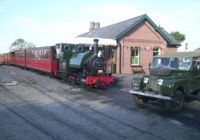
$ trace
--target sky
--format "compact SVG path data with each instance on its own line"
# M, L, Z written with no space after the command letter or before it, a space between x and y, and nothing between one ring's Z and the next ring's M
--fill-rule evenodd
M144 14L147 14L157 25L165 28L169 32L174 31L178 31L186 35L186 41L182 44L189 43L189 50L193 50L200 47L200 41L199 37L200 27L200 0L0 0L0 53L8 52L10 46L16 39L21 38L28 42L32 42L37 46L44 46L53 45L60 42L66 42L80 34L89 31L89 26L91 21L100 22L101 27L105 26Z

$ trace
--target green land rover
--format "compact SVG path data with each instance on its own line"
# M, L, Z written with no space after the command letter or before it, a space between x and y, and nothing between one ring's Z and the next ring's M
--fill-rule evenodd
M135 75L132 80L130 93L132 94L135 101L138 105L143 105L147 103L151 100L156 100L163 104L166 109L176 112L183 108L185 102L196 100L200 100L200 53L194 52L182 52L174 53L156 56L153 58L152 62L149 67L149 75Z

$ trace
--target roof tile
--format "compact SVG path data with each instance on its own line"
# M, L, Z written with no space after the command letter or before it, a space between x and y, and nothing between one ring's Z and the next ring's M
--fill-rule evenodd
M155 29L155 30L159 32L163 38L167 41L168 45L173 45L178 46L181 44L173 38L167 31L162 28L159 27L145 14L120 22L104 27L78 35L77 37L81 37L96 38L116 39L118 39L122 36L127 33L127 31L131 30L132 29L141 22L144 22L142 21L146 20L151 23L151 24Z

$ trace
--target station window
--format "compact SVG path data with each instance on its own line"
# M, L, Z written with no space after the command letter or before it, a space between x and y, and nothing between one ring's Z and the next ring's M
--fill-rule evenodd
M159 47L155 47L154 49L153 47L153 56L158 56L160 54L160 50Z
M141 56L140 52L140 48L138 47L131 47L131 65L140 65L140 56Z

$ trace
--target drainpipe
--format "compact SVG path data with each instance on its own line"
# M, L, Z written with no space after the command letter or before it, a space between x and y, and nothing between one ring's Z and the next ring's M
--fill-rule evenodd
M117 45L119 48L119 74L121 74L121 45L119 41L117 41Z

